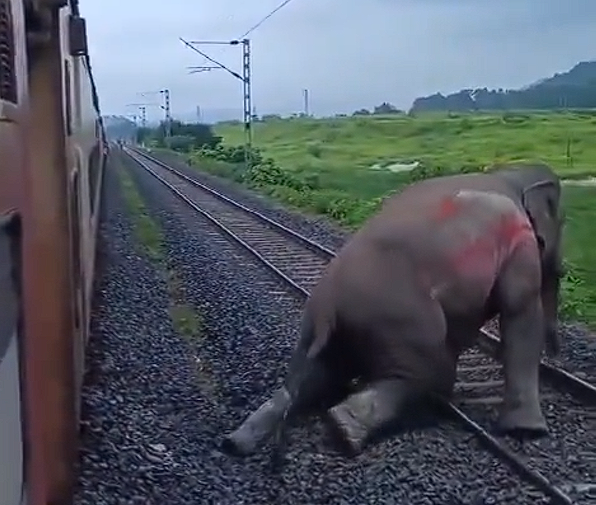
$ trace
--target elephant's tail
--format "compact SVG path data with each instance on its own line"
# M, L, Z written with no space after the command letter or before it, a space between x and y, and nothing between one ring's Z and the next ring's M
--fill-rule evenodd
M314 317L308 305L305 309L302 321L300 339L291 359L286 378L286 387L291 397L295 399L299 393L300 389L305 377L307 377L315 361L326 347L330 340L335 329L335 323L329 318L322 318Z
M335 329L334 323L328 319L312 321L311 334L312 340L307 353L307 358L316 358L322 350L326 347Z
M287 422L288 414L299 401L299 396L306 393L303 388L313 387L312 382L308 385L309 379L315 372L317 358L329 341L334 330L334 326L327 319L319 320L312 317L312 313L307 307L304 312L300 338L289 365L284 387L290 399L287 403L275 430L272 458L272 466L278 470L283 464L283 456L285 452Z

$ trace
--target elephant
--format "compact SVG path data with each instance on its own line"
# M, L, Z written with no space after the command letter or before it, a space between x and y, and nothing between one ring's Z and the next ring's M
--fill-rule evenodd
M539 437L549 433L539 402L539 365L543 349L555 356L561 347L557 335L559 284L562 271L561 242L563 218L560 201L561 187L559 178L547 164L518 163L495 166L482 172L441 176L413 183L386 199L380 210L353 234L330 262L304 304L299 339L291 357L283 385L222 442L223 451L240 456L250 454L274 434L280 434L290 414L331 401L326 411L332 428L350 454L359 454L372 435L400 419L408 401L427 397L448 400L453 393L458 357L476 343L481 326L498 315L501 335L501 355L505 385L497 426L500 432Z

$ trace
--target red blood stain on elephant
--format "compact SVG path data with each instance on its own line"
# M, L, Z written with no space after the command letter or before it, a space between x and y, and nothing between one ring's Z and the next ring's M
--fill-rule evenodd
M520 240L526 239L530 236L533 236L533 229L529 222L525 219L518 216L508 216L501 219L496 231L497 236L505 243L508 243L512 245L517 245Z
M460 249L453 258L454 267L459 274L487 277L492 277L496 274L501 262L521 243L533 237L533 229L527 221L519 216L512 215L503 217L485 230L483 234L473 240Z
M455 201L453 197L445 197L441 202L437 211L436 217L440 220L445 220L450 218L457 214L459 207Z

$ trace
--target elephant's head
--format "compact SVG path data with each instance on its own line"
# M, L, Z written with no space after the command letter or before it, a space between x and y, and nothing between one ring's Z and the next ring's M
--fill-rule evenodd
M505 180L508 186L513 190L523 207L533 227L540 250L543 264L549 264L554 265L561 262L560 251L560 246L563 218L560 202L561 192L561 186L559 178L548 165L541 163L511 163L513 164L496 165L490 168L498 177Z
M558 177L551 168L544 164L517 164L504 167L500 172L517 194L524 209L533 227L540 251L542 267L542 300L546 323L546 347L548 355L555 355L559 353L561 344L558 335L557 329L560 279L564 274L562 258L561 243L564 219L560 201L561 197L561 185Z
M540 250L542 265L542 299L545 316L546 331L545 340L547 353L551 356L555 356L560 353L561 343L558 333L558 316L560 279L564 274L562 262L561 247L562 231L564 218L560 205L561 188L558 179L551 178L535 182L524 188L522 194L522 204L532 224Z
M541 180L523 188L521 197L521 201L534 230L539 247L543 264L555 268L561 263L560 246L563 218L560 206L561 187L558 180Z

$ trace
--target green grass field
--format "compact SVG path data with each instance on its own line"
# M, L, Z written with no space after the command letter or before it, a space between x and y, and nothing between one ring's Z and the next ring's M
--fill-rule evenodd
M464 167L474 170L496 162L519 160L545 161L555 168L563 179L581 179L596 174L596 111L559 113L534 112L530 113L423 115L419 117L397 116L375 116L320 119L298 118L254 123L254 145L285 171L308 183L306 188L287 187L278 183L259 183L256 188L291 206L313 213L325 214L348 227L358 226L373 211L381 197L411 181L411 174L406 171L396 171L396 165L420 162L426 166L457 171ZM571 267L571 276L567 279L563 290L565 310L572 318L583 320L596 330L596 204L596 187L568 185L564 189L564 201L567 217L565 241L565 256ZM223 137L225 144L235 145L243 143L242 125L222 124L216 126L216 132ZM238 168L230 170L222 163L196 160L201 167L219 175L236 176Z
M295 119L254 124L254 143L283 167L293 171L318 174L323 187L346 190L364 198L379 196L401 178L397 175L386 170L371 170L372 165L420 161L436 167L457 168L463 165L478 167L497 161L524 160L543 160L564 171L566 176L578 177L596 170L596 111L592 114L547 114L543 113L495 115L488 114L447 116L443 115L427 115L413 118L406 116L353 117L332 119ZM226 143L239 144L243 143L243 131L241 125L223 125L215 129ZM571 165L567 166L567 139L571 139Z

